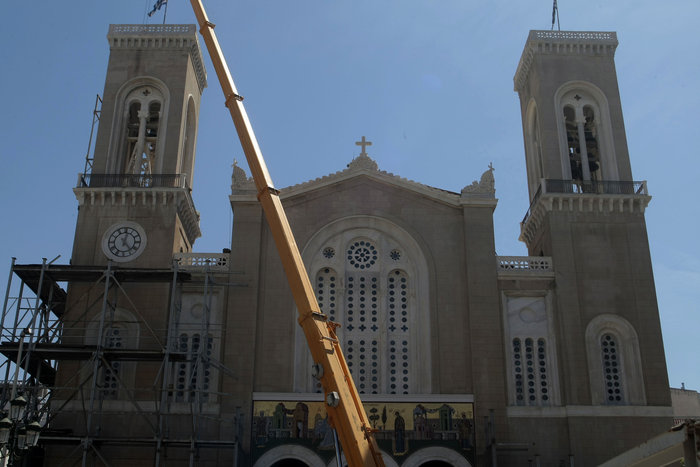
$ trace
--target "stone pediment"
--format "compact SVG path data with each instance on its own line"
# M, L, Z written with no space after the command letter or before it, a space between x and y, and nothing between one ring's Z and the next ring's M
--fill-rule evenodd
M461 206L467 204L486 204L495 206L497 201L494 196L495 190L489 192L490 196L474 196L463 190L462 194L426 185L394 174L386 171L379 170L377 162L364 153L353 159L344 170L281 189L280 194L281 199L290 198L358 178L367 178L383 184L394 186L398 188L416 193L442 203L454 206ZM236 166L232 187L231 201L248 196L254 192L254 186L251 180L240 167Z

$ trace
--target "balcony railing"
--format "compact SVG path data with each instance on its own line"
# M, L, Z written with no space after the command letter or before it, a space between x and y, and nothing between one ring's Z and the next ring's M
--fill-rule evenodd
M178 267L184 270L193 271L202 271L223 272L228 270L228 263L229 255L225 253L177 253L173 255L173 259L178 262Z
M543 179L523 219L523 225L529 217L533 208L543 193L598 195L648 195L646 181L601 181L589 180L590 181L568 180Z
M110 187L117 188L187 188L187 174L153 174L149 175L143 174L79 174L77 188L84 188Z
M646 181L599 181L591 180L587 181L567 180L556 180L546 179L544 182L544 192L549 193L571 193L594 194L636 194L647 195Z
M542 274L553 273L552 261L551 257L523 256L498 256L497 259L498 273L520 273L537 275L538 274Z

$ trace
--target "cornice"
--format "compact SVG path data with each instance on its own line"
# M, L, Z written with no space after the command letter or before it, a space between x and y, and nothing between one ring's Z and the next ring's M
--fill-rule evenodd
M531 30L522 53L514 78L514 91L519 92L526 86L531 66L535 55L605 55L613 57L618 43L616 32L574 31Z
M534 406L530 407L522 406L508 406L506 414L508 418L553 418L576 417L662 417L667 418L672 417L673 413L672 407L668 406L612 406L608 405L602 406L567 405L563 406Z
M378 169L377 163L367 155L360 155L352 160L344 170L281 189L280 196L282 200L291 198L360 177L365 177L378 182L420 194L435 201L454 207L463 207L467 206L496 208L497 200L494 196L493 181L485 188L474 189L470 191L466 189L459 193L449 191L433 187ZM255 197L255 191L253 182L238 165L234 163L234 174L232 184L232 193L229 199L232 203L237 202L251 202ZM473 182L478 187L485 182ZM491 169L487 173L491 173Z
M196 26L192 24L146 25L112 24L109 29L107 37L111 50L118 49L138 50L151 49L157 50L168 49L184 50L188 52L193 64L200 92L207 86L207 77L200 46L196 33Z
M185 230L190 245L202 235L199 225L199 213L195 208L189 189L185 188L158 188L154 187L144 188L131 187L127 188L99 187L100 188L78 187L72 189L80 206L103 206L114 207L141 206L146 208L155 209L164 206L174 205Z
M651 200L651 196L643 194L626 195L580 194L545 193L541 195L531 208L529 215L524 222L521 222L521 232L519 240L524 242L529 248L534 241L547 214L551 212L594 213L604 215L610 215L620 213L635 213L643 215L646 208Z

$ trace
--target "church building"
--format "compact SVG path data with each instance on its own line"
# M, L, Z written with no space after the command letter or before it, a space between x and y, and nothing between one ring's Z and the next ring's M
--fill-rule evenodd
M614 61L618 41L615 32L530 31L515 73L514 87L520 99L530 207L521 223L521 236L530 256L496 256L493 214L497 204L493 167L488 167L457 193L382 171L382 157L363 136L353 160L338 160L338 172L281 189L280 195L322 312L340 325L336 332L385 461L388 467L595 466L669 429L673 416L644 213L650 199L645 182L633 180ZM13 273L30 305L19 318L5 303L2 326L13 331L0 345L4 357L21 363L24 384L2 390L3 404L22 396L26 404L23 422L42 426L37 445L23 454L31 465L187 466L200 465L332 467L338 464L323 391L312 372L312 361L283 268L251 177L234 164L230 198L233 220L231 245L221 253L195 252L200 219L192 198L199 106L208 79L194 25L111 25L108 34L110 53L93 159L73 190L79 207L71 264L13 265Z

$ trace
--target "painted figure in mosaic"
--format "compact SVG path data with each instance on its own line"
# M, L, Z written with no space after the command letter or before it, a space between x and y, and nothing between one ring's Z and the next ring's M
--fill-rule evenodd
M256 420L256 444L259 446L263 446L267 443L268 429L268 420L265 416L264 411L260 411L260 415Z
M302 402L298 402L292 414L294 423L292 433L292 438L307 438L308 434L308 406Z
M472 428L471 421L465 416L467 415L462 411L461 417L458 422L458 429L459 439L460 445L462 449L466 450L471 448Z
M440 424L440 431L452 431L452 415L455 411L453 408L446 404L444 404L439 408Z
M406 441L405 436L405 421L398 411L395 412L394 431L394 448L395 454L401 454L407 451Z
M415 408L413 412L413 420L414 428L416 435L416 439L427 439L428 424L427 421L427 412L425 408L422 404L418 404Z

